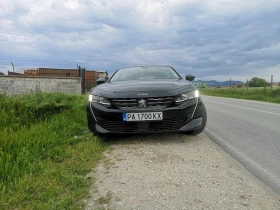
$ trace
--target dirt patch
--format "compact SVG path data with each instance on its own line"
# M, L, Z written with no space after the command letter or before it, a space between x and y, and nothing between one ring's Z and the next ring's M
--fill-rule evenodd
M189 136L182 134L158 134L156 135L136 135L124 137L119 137L112 144L112 150L105 154L106 158L99 164L94 173L88 175L94 179L94 184L91 190L91 196L87 201L87 210L92 209L203 209L252 209L256 210L261 209L280 210L280 196L265 186L243 168L242 166L210 140L204 133L196 136Z

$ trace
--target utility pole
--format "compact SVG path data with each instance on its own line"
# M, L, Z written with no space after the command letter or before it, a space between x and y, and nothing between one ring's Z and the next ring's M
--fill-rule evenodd
M14 65L11 61L11 63L13 67L13 73L14 71Z
M273 75L271 75L271 90L273 87Z
M81 68L79 65L78 72L78 76L81 77L81 93L84 94L85 92L85 68Z
M247 90L248 92L249 83L247 78Z
M232 85L231 84L231 82L232 82L230 77L230 90Z

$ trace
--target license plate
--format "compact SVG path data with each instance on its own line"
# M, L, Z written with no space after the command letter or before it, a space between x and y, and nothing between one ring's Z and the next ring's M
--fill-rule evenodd
M162 112L150 112L146 113L123 113L123 121L150 121L161 120L163 119L163 115Z

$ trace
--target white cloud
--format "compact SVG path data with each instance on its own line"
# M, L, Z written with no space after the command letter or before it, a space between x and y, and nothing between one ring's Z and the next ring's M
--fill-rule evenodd
M117 0L112 1L106 0L47 0L43 1L27 0L14 0L8 1L0 0L0 41L1 47L0 58L0 67L9 66L9 62L13 61L24 69L29 65L36 66L46 65L60 67L82 65L88 69L104 69L112 72L120 66L139 64L171 64L184 74L188 72L195 74L200 78L215 78L219 80L233 76L242 78L249 75L255 76L275 73L275 77L280 77L279 63L280 33L279 18L280 2L272 0L243 1L239 0L217 0L213 1L191 0L141 0L137 1Z

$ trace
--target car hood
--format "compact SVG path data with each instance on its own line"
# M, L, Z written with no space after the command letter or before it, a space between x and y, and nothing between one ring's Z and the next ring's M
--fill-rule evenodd
M161 96L166 96L180 94L184 92L188 92L196 89L194 87L189 81L183 80L173 80L169 81L163 80L165 81L133 81L117 82L113 82L105 83L96 87L93 91L92 94L102 95L106 97L110 97L114 96L121 97L125 97L146 96L150 97Z
M114 93L131 92L145 91L162 90L171 90L180 88L190 84L190 82L180 82L180 80L176 80L174 81L142 81L138 82L140 81L112 82L103 84L99 86L96 87L99 89L105 91Z

